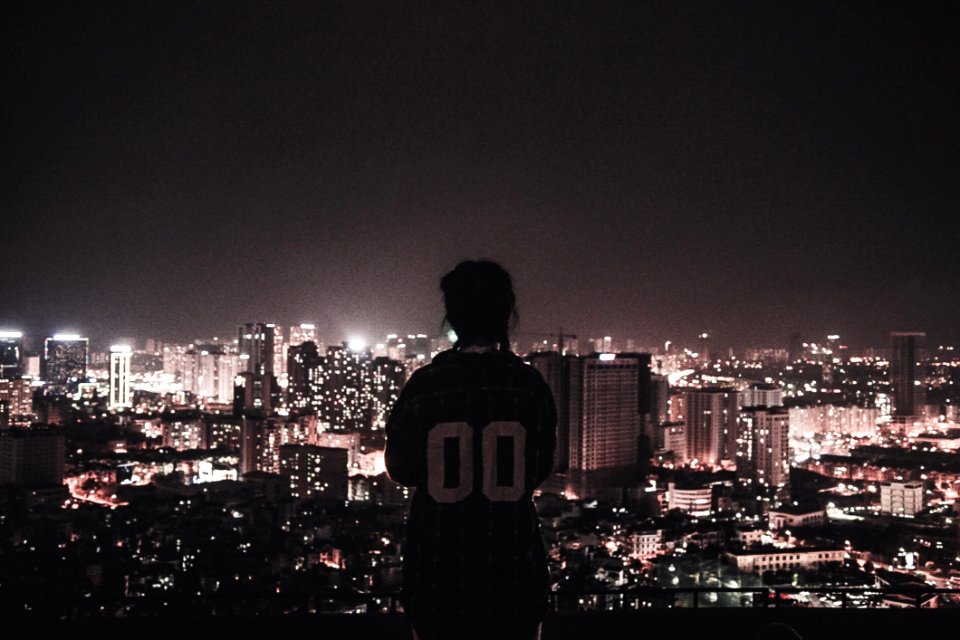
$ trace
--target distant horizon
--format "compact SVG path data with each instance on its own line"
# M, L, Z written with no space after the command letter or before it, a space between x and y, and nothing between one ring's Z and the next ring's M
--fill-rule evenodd
M190 344L214 339L226 342L234 342L240 322L235 325L232 331L204 335L198 332L189 338L181 337L177 338L133 332L125 334L110 334L101 330L95 333L88 333L71 326L67 329L48 332L33 332L17 327L0 325L0 331L22 331L25 348L35 351L42 350L44 340L57 334L75 334L90 340L91 349L106 351L112 344L128 344L131 339L136 343L132 347L143 351L146 340L155 340L165 344ZM588 341L611 337L617 350L623 351L628 340L633 341L638 349L663 351L666 341L695 352L700 343L697 335L684 339L676 337L666 337L660 340L648 337L642 338L609 332L583 333L563 327L564 333L577 335L578 347L582 353ZM432 339L444 337L439 330L432 332L423 329L405 331L394 329L376 333L350 332L329 336L317 325L316 332L318 340L328 345L345 343L358 338L371 347L391 334L403 336L423 334ZM710 350L722 350L725 354L731 347L736 351L751 349L790 349L790 339L779 342L725 342L719 337L710 336ZM888 332L886 339L872 344L866 341L848 339L840 335L839 344L848 348L851 353L871 349L889 349L891 333L914 330L902 328ZM543 339L556 336L556 330L543 332L526 332L521 329L511 333L511 340L521 346L530 345ZM817 336L800 333L801 342L826 345L828 334ZM928 333L918 330L926 335L927 350L941 346L956 346L948 341L937 340ZM298 322L287 324L273 322L282 328L285 337L289 337L289 329L302 323ZM261 322L271 322L267 320L257 320Z

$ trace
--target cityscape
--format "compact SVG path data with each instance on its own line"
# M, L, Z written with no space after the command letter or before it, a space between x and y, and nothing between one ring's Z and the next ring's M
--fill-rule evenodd
M960 607L960 158L957 21L949 4L872 1L546 0L506 3L459 0L142 0L138 2L9 0L0 27L0 613L14 635L127 636L267 637L308 631L330 637L406 638L450 634L519 625L549 640L651 636L777 640L899 635L954 626ZM458 415L462 376L429 380L446 362L488 353L519 386L507 398ZM432 430L424 452L398 435L400 422ZM544 460L553 437L548 388L558 417L552 473ZM407 485L412 450L426 490Z
M451 336L387 335L373 343L357 337L328 344L311 323L285 326L260 322L239 325L234 336L179 343L129 337L103 348L79 333L38 338L15 329L0 331L0 497L0 598L6 611L63 617L193 613L323 611L344 613L396 610L403 550L403 526L412 489L394 483L384 470L384 424L407 377L451 344ZM690 606L688 589L699 590L697 606L758 607L758 588L785 588L784 605L803 607L955 607L960 605L960 423L960 360L953 346L932 344L921 331L891 331L888 344L855 352L836 334L816 340L794 334L786 346L717 353L708 332L691 341L652 346L617 336L580 337L560 331L511 344L549 383L559 411L556 472L535 494L550 560L551 589L558 610L585 611Z

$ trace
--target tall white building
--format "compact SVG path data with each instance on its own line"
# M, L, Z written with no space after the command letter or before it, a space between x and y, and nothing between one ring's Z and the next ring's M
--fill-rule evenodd
M919 482L901 482L891 481L881 483L880 489L881 497L881 513L892 515L913 516L924 508L923 495L923 484Z
M109 408L127 408L132 406L132 392L130 376L131 354L131 348L127 345L115 345L110 347L109 400Z

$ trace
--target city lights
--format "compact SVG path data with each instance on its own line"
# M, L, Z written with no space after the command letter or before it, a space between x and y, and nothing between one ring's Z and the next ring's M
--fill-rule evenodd
M960 43L950 3L665 2L537 3L336 2L40 3L20 0L4 11L4 183L0 312L0 611L8 634L131 636L157 635L472 638L818 638L946 634L960 607L960 319L956 127L960 93L952 88Z

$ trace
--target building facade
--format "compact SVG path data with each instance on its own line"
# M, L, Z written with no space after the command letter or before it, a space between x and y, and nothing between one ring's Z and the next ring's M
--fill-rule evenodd
M695 461L702 466L718 466L722 460L734 460L736 456L737 419L739 411L739 394L735 389L724 387L708 387L688 390L683 393L684 420L687 448L686 457L689 462Z
M68 391L86 378L89 354L89 348L88 339L75 334L58 334L45 340L41 374L51 393L62 393Z
M880 491L881 513L890 515L907 516L913 516L924 508L923 483L919 482L904 482L890 481L880 483Z
M921 360L926 334L921 332L891 332L892 352L890 363L890 379L894 421L909 422L921 415L925 402L925 396L921 373Z
M737 429L736 469L738 478L762 486L777 488L786 487L789 483L790 460L789 433L789 412L782 408L753 407L744 409L739 413Z
M131 348L126 345L114 345L110 349L109 390L109 405L111 409L117 409L128 408L132 406L131 366Z

